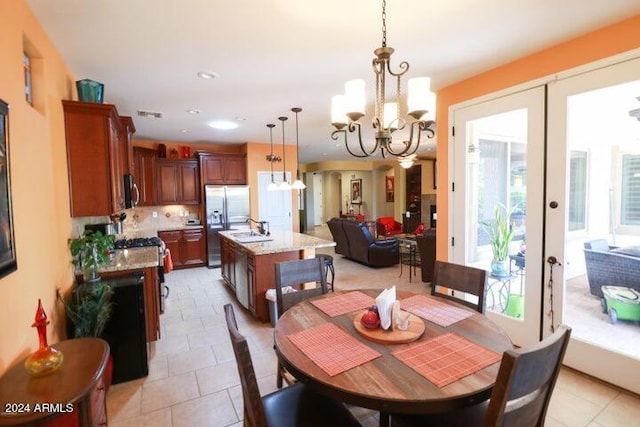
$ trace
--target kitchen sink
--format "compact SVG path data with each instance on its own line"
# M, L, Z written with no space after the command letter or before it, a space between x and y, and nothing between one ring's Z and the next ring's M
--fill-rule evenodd
M269 241L273 240L272 237L260 234L253 231L247 231L249 232L244 232L230 233L238 242L243 243L247 243L260 242Z

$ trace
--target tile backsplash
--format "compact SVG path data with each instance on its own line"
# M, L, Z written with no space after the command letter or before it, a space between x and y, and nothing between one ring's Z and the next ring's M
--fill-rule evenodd
M200 212L200 205L168 205L164 206L140 207L128 209L121 211L126 214L126 218L123 223L123 234L128 237L147 237L154 234L159 230L166 228L173 228L183 226L189 220L200 220L199 210ZM108 216L102 217L90 217L72 218L72 236L79 236L83 233L85 224L97 224L111 222Z

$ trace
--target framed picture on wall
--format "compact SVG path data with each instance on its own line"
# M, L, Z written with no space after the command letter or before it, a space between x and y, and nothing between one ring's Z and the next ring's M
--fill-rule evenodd
M12 218L11 187L10 183L9 158L9 133L8 129L9 117L9 105L0 99L0 277L6 276L17 269L13 223Z
M362 179L353 179L350 181L351 185L351 204L358 204L358 205L362 203Z
M386 192L386 202L394 202L394 176L385 176L386 186L385 184Z

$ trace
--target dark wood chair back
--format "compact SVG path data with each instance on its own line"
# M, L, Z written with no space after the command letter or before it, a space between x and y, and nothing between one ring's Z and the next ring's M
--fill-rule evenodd
M267 421L263 404L260 393L247 342L244 336L240 334L233 309L232 304L226 304L224 307L226 321L238 369L243 393L245 426L260 427L267 427Z
M485 421L485 426L543 426L551 396L560 370L562 361L570 338L571 328L561 325L554 334L534 346L524 349L507 351L503 355L495 386L488 406Z
M276 295L278 311L278 317L291 307L299 302L309 298L327 293L328 289L324 272L323 262L321 258L306 259L280 262L275 264L276 288ZM317 287L309 289L301 289L295 292L283 293L282 289L288 286L295 286L311 282L315 282Z
M487 280L487 271L485 270L463 265L440 261L435 261L431 295L442 297L470 307L481 313L484 313L485 303L485 291ZM470 301L465 298L468 294L477 297L477 302Z

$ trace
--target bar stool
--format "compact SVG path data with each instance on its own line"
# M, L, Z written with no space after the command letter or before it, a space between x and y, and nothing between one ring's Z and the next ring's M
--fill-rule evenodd
M315 258L321 258L325 271L325 280L333 293L334 290L334 286L335 272L333 264L333 258L331 255L321 254L316 254ZM329 285L328 276L329 271L331 271L332 277Z

